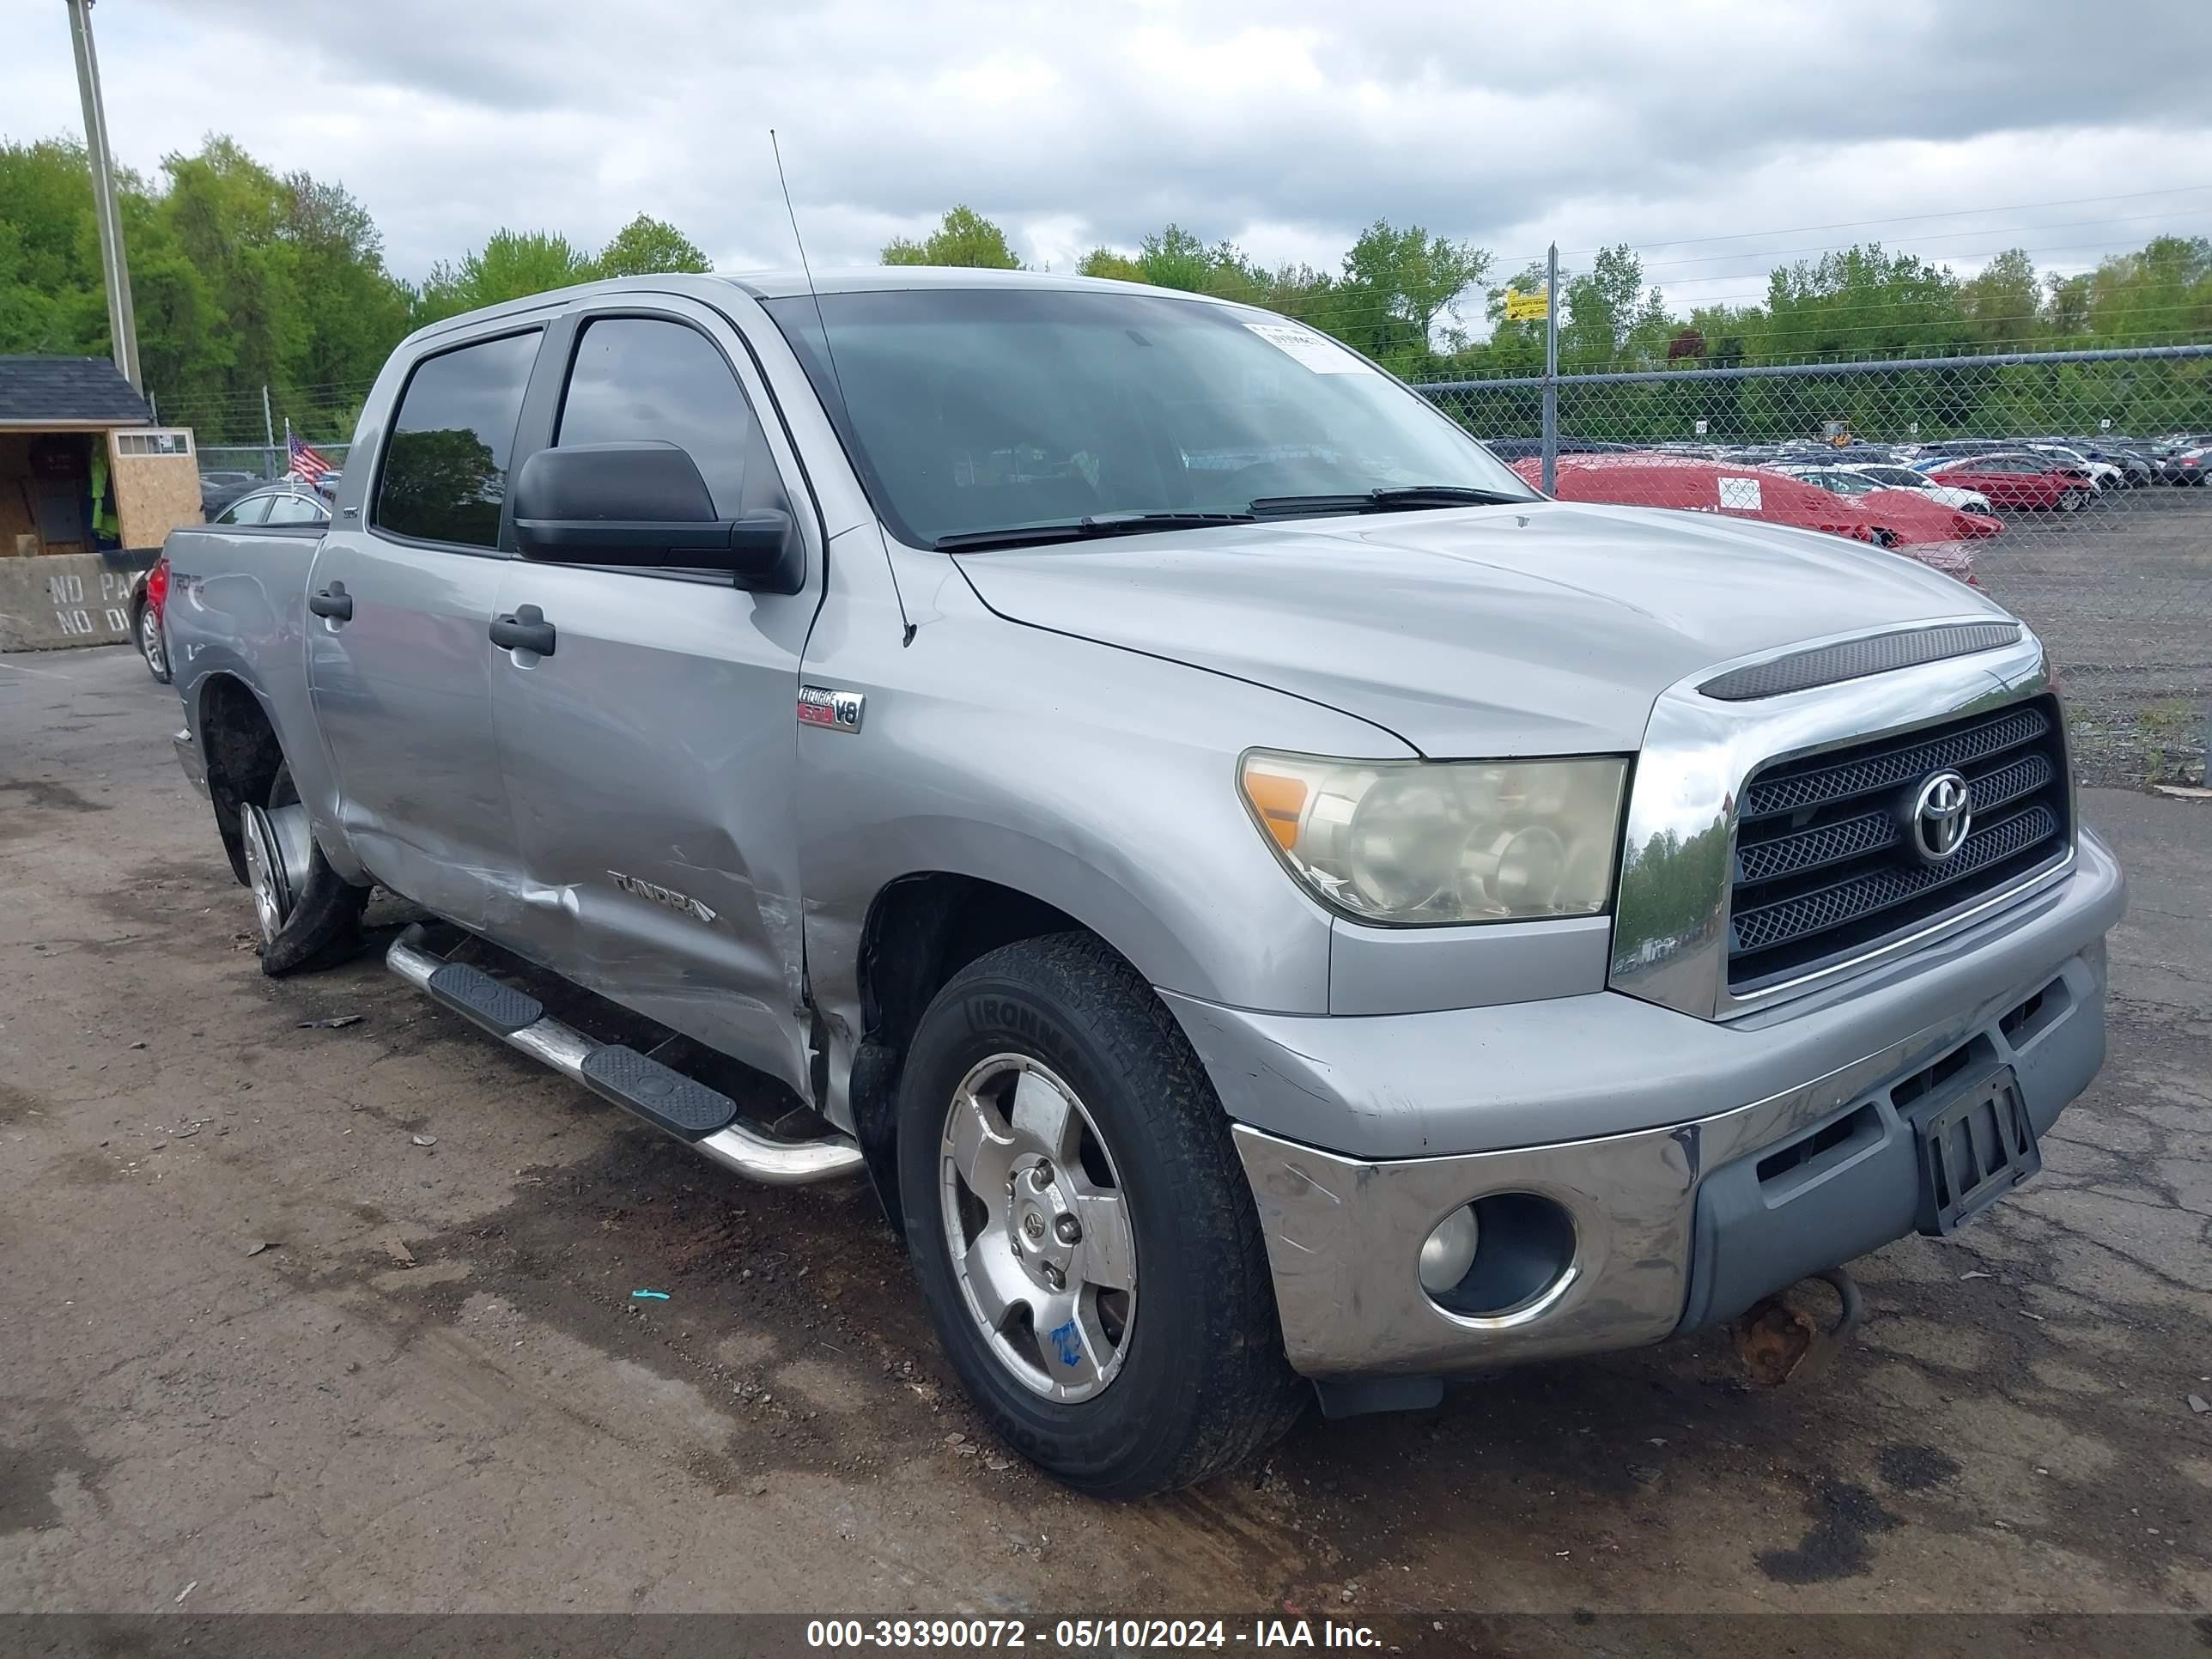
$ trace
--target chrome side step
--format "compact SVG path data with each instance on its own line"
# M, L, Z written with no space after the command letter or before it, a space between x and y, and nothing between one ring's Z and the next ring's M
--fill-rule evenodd
M693 1146L710 1159L748 1178L772 1186L808 1184L861 1174L864 1160L856 1142L842 1133L808 1142L782 1142L761 1134L737 1119L735 1103L703 1085L624 1046L598 1043L544 1013L537 1000L466 964L450 963L424 950L421 923L408 927L387 950L386 964L392 972L521 1052Z

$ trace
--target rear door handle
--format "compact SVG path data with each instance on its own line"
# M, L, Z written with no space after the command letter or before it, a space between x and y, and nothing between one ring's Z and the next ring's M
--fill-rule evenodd
M534 605L522 605L514 614L494 618L489 626L490 641L504 648L528 648L541 656L550 656L556 650L556 628L544 620L541 609Z
M346 591L343 581L333 580L327 589L310 594L307 602L308 609L314 615L337 621L350 621L354 613L354 599Z

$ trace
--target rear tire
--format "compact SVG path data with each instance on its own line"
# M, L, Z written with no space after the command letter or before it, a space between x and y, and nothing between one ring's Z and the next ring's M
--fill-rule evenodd
M136 608L133 629L137 647L153 678L159 684L167 684L172 683L172 672L168 664L159 617L150 605L142 601Z
M278 977L336 966L359 949L362 916L371 890L346 882L331 866L317 845L286 763L280 765L264 803L247 803L242 813L249 889L253 892L260 940L260 965L265 975Z
M1014 943L988 953L953 976L924 1013L901 1073L897 1160L906 1231L921 1288L942 1344L971 1398L1009 1444L1071 1486L1106 1497L1134 1498L1193 1484L1250 1458L1289 1430L1310 1395L1285 1362L1259 1219L1218 1098L1181 1030L1139 974L1095 936L1072 933Z

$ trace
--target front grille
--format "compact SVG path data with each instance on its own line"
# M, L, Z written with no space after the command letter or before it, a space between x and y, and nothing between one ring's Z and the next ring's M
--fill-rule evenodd
M1936 726L1766 767L1753 775L1743 792L1735 857L1729 942L1729 992L1743 994L1869 951L2061 858L2071 840L2063 735L2056 702L2042 698ZM1907 817L1923 781L1944 769L1956 769L1968 781L1972 831L1948 860L1926 863L1911 848Z

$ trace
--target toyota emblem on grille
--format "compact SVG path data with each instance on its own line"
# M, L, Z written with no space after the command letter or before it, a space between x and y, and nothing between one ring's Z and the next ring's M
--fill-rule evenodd
M1965 842L1972 826L1972 802L1969 785L1960 772L1947 769L1929 775L1921 783L1911 804L1906 827L1910 843L1919 858L1929 864L1941 863L1952 856Z

